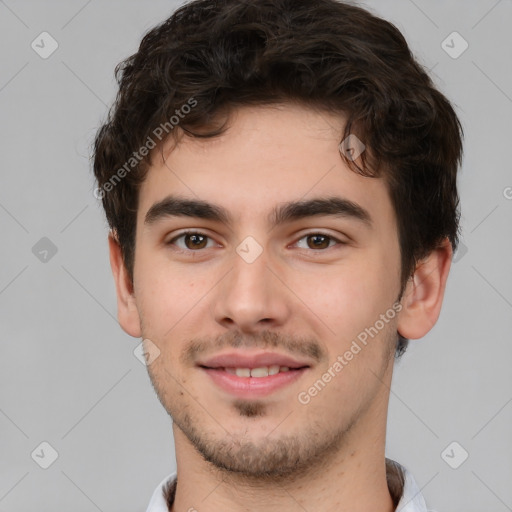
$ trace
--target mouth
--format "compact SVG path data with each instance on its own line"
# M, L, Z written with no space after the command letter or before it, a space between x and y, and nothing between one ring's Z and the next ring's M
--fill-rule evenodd
M309 370L310 366L292 367L275 365L250 368L246 367L209 367L202 365L198 366L206 373L216 386L225 391L240 398L262 397L281 389L297 380Z
M224 371L232 375L236 375L237 377L248 378L262 378L292 371L296 371L305 368L310 367L306 365L301 367L292 367L276 365L266 366L262 366L254 368L240 367L210 367L202 365L198 365L202 368L213 370Z
M295 382L311 369L313 362L308 360L299 360L287 354L275 352L246 350L238 350L221 353L196 363L199 369L206 374L216 387L232 395L242 398L248 398L261 397L278 391Z

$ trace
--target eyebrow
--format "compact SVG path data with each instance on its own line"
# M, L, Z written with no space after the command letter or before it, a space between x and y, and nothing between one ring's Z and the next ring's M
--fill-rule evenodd
M329 197L287 202L274 208L268 218L269 224L273 227L289 222L315 216L330 216L354 219L371 228L373 224L372 219L368 211L358 204L345 198L334 196ZM202 200L184 198L176 196L169 196L152 205L145 215L144 224L150 225L169 217L190 217L219 222L232 226L232 216L225 208Z

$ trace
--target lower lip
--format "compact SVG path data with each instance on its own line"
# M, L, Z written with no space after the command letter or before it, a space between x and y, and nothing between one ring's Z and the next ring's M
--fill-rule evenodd
M202 368L219 387L228 392L239 397L247 397L264 396L294 382L302 376L309 368L305 367L297 370L290 370L286 372L280 372L274 375L270 375L266 377L239 377L223 370L208 368Z

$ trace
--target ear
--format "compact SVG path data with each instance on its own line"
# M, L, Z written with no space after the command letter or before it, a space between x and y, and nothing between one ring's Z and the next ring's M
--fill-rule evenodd
M418 263L414 273L407 284L401 300L402 308L399 315L397 328L399 333L405 338L416 339L423 337L430 331L437 321L440 313L453 253L450 241L446 237L440 246L431 252L425 259Z
M141 337L140 317L136 305L133 289L133 284L129 276L124 263L120 246L112 231L108 238L110 258L110 262L116 286L118 310L118 319L121 326L126 333L134 337Z

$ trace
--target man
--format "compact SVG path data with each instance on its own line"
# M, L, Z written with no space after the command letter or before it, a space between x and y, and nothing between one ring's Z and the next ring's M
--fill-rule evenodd
M333 0L200 0L185 5L143 38L138 52L115 68L119 83L118 98L95 140L94 171L110 227L110 257L117 290L119 323L128 334L143 339L151 381L161 403L172 418L177 467L155 490L148 512L321 511L426 511L426 505L409 471L385 457L386 419L394 359L404 352L409 339L421 338L433 327L439 315L452 256L458 240L458 196L455 179L462 154L462 129L453 109L412 56L403 37L394 26L360 8Z

